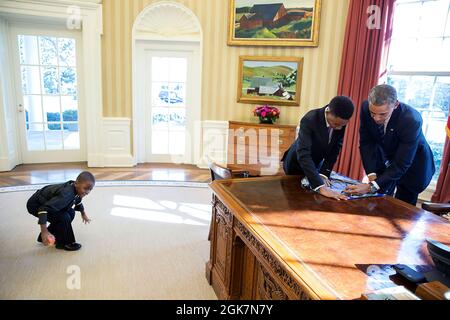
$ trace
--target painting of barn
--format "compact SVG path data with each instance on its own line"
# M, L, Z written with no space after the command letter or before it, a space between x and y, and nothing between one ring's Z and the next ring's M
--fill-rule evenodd
M258 41L266 41L275 45L293 45L297 44L302 45L310 42L311 46L315 45L317 41L320 6L321 0L230 0L232 4L231 8L230 29L230 35L229 44L244 44L252 45L251 41L256 41L254 45L258 45Z

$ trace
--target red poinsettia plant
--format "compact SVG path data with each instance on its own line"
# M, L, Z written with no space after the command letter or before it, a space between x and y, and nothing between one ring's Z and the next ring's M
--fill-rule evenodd
M280 111L278 108L269 106L270 105L264 105L262 106L256 106L253 111L254 115L259 117L261 123L274 123L278 119L280 115Z

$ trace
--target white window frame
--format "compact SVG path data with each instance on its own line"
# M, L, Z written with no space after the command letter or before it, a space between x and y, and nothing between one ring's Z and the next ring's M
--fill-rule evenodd
M82 54L84 63L82 67L82 72L86 75L85 82L78 84L83 87L86 115L87 157L89 167L102 166L103 160L102 156L103 148L101 137L101 129L103 108L102 93L102 63L101 38L103 26L102 25L102 6L100 0L80 0L76 1L66 0L24 0L18 1L4 0L0 2L0 15L8 20L8 17L16 18L19 17L27 21L53 22L57 21L66 23L71 13L70 7L75 6L80 9L80 22L82 37L83 50ZM18 103L12 106L13 112L17 112ZM17 159L20 163L22 159Z

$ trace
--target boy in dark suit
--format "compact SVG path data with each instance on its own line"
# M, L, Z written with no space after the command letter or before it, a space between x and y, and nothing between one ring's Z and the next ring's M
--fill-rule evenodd
M27 205L28 212L39 219L39 223L41 230L38 240L46 245L50 245L49 237L53 236L56 240L56 248L68 251L76 251L80 249L81 245L75 242L75 238L71 224L75 215L75 211L80 211L83 222L86 224L91 221L85 213L83 204L81 202L84 197L89 194L95 184L95 178L90 172L83 172L77 177L76 181L71 181L61 184L49 185L39 190L28 200ZM47 222L51 223L47 229Z
M333 168L341 149L345 132L345 128L353 114L354 110L354 104L349 97L339 96L332 99L328 105L320 109L313 110L307 113L301 120L298 138L282 158L284 171L288 175L305 175L308 179L312 189L327 197L339 200L345 200L347 197L331 190L329 179Z
M398 101L396 89L388 85L380 85L373 88L369 95L369 100L363 103L361 113L360 140L360 150L365 170L371 182L349 187L346 191L352 194L361 194L371 192L378 192L393 195L396 189L396 198L415 206L418 199L418 195L427 188L435 172L433 153L422 132L422 118L419 112L413 108Z

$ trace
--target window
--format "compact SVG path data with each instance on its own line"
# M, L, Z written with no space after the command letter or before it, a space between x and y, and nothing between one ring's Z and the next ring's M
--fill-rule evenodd
M47 36L19 35L18 37L22 91L25 110L25 118L27 134L27 146L29 151L60 150L75 150L80 149L78 114L77 67L76 62L76 40L69 38L59 38Z
M186 93L187 71L187 58L165 57L152 57L152 154L159 155L169 154L172 155L182 155L185 153L186 121Z
M388 64L387 83L393 86L398 90L399 100L417 109L421 114L424 120L423 127L424 134L433 151L437 171L433 179L437 180L441 163L446 136L445 130L450 106L450 0L397 0L394 21L393 34Z

